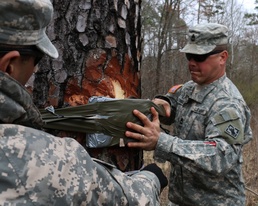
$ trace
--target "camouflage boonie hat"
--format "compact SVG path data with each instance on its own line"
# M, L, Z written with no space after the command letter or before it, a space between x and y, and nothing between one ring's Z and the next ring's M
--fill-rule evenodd
M188 40L188 42L184 48L180 50L180 52L196 54L200 55L209 53L210 52L216 48L216 46L223 45L227 45L228 43L228 28L225 26L220 24L212 23L208 23L204 24L200 24L193 27L189 29Z
M53 14L53 8L52 3L48 0L1 0L0 5L0 44L17 45L34 45L40 50L51 57L56 58L58 57L58 53L55 47L47 36L45 32L47 26L50 22L52 18Z

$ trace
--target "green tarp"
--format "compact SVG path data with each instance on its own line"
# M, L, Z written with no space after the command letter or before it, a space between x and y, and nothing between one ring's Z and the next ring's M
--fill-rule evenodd
M115 143L118 143L119 138L124 138L125 143L131 141L123 135L127 129L126 123L130 121L138 124L142 124L141 123L138 118L135 117L132 112L135 109L139 110L151 119L152 115L150 109L151 107L155 107L158 112L160 116L165 116L165 112L162 106L155 105L152 101L143 99L116 99L108 101L91 103L85 105L73 107L69 107L56 109L49 107L45 110L41 110L42 117L45 123L44 128L78 132L87 133L103 133L117 138Z

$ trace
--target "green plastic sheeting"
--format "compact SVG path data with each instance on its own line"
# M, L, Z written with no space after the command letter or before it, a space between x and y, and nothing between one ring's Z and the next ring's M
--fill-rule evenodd
M73 107L69 107L56 109L49 107L44 110L41 110L42 118L45 123L44 128L51 129L56 129L66 131L70 131L86 133L103 133L110 136L115 137L115 142L112 142L112 145L117 144L120 138L123 138L125 143L129 141L134 141L124 136L126 130L128 130L126 123L130 121L138 124L142 124L141 123L138 118L133 115L132 111L136 109L145 114L150 120L152 116L150 109L152 106L157 110L160 116L165 116L165 112L164 108L153 103L152 101L144 99L116 99L108 101L91 103L85 105Z

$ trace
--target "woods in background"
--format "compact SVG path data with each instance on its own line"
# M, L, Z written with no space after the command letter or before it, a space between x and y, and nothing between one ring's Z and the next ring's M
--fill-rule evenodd
M190 78L187 69L185 56L180 53L179 49L185 45L186 41L186 32L189 26L197 23L206 22L212 22L224 24L230 29L230 41L231 45L230 52L230 57L227 68L228 68L227 74L240 89L249 105L254 105L258 102L254 97L258 90L256 85L258 74L257 54L258 50L257 45L258 27L254 25L249 25L255 23L255 18L256 14L247 14L241 4L236 0L180 0L176 1L168 0L162 1L152 0L148 1L144 0L142 3L142 21L143 57L141 70L142 98L152 98L155 94L166 92L172 85L184 82ZM243 83L248 81L248 85Z

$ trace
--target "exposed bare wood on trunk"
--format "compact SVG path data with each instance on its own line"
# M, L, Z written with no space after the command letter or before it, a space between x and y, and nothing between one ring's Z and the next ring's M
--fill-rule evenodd
M95 95L100 96L106 96L118 98L125 98L130 96L139 97L138 89L139 85L139 80L138 75L132 72L131 67L129 56L125 54L123 68L119 63L116 56L111 56L111 59L108 60L106 51L101 49L92 50L86 58L84 73L84 77L81 81L81 86L78 86L78 83L81 79L77 77L71 77L68 82L64 97L65 102L69 102L70 105L75 106L73 105L83 104L87 103L88 97Z
M131 96L140 97L140 85L139 68L141 55L140 50L140 21L139 17L140 7L140 1L126 0L101 0L95 1L91 0L74 0L70 1L54 0L55 15L54 20L48 28L47 32L53 42L58 49L60 56L57 60L53 60L46 58L41 62L39 71L35 77L33 93L35 102L39 107L44 107L50 104L56 107L62 107L67 105L76 105L85 104L90 96L96 95L100 95L118 98L125 98Z
M133 0L73 0L69 1L57 0L53 0L53 4L55 9L55 15L51 25L49 25L47 32L53 42L58 49L60 55L57 60L46 58L41 62L39 70L35 76L34 85L28 84L33 90L33 95L35 103L38 107L44 107L51 105L58 107L72 106L86 104L90 96L106 96L116 98L125 98L133 96L140 98L141 94L140 89L140 78L139 71L141 57L140 18L140 7L141 1ZM123 171L129 171L137 169L142 165L142 150L136 149L122 148L118 146L101 149L88 150L91 155L95 157L116 165ZM85 146L85 134L60 131L56 135L61 137L66 136L74 137L78 141Z

